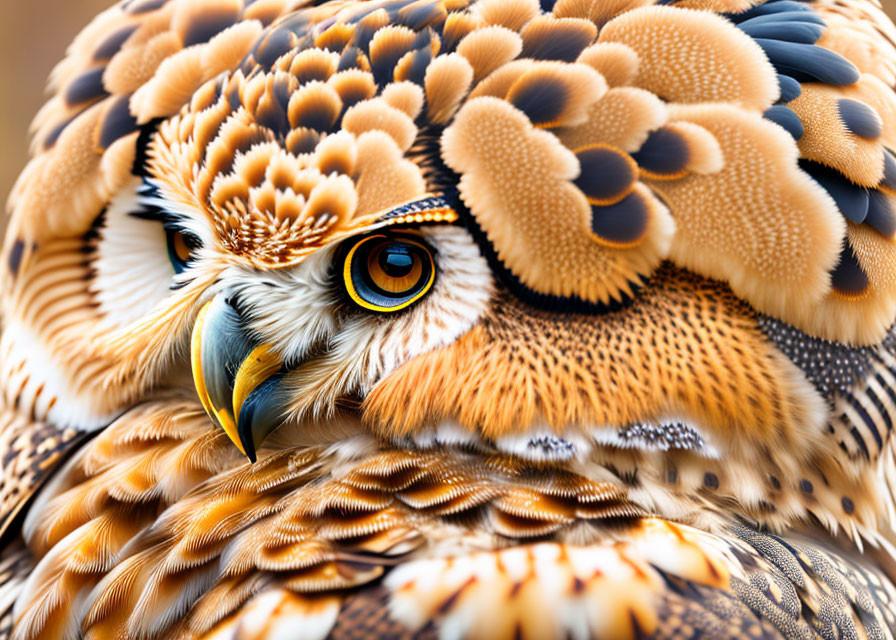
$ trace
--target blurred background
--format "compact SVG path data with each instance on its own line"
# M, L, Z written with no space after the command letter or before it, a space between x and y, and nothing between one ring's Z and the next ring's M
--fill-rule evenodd
M25 164L30 121L43 102L45 81L54 64L60 59L69 43L81 28L99 11L112 4L114 0L3 0L3 18L0 22L0 118L0 201L4 204L17 175ZM896 16L896 0L883 0L884 6L890 16ZM5 216L0 210L0 231L5 227Z
M52 68L63 56L68 45L77 33L101 10L113 4L115 0L0 0L3 18L0 24L0 122L0 231L6 226L5 204L10 190L18 174L25 164L28 144L28 131L31 120L45 100L45 82Z

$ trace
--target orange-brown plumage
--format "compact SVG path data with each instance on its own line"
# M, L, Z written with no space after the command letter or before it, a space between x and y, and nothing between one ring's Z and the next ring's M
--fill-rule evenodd
M449 346L414 359L376 387L366 401L365 416L387 433L412 434L419 426L454 417L464 428L479 430L490 439L527 429L535 421L543 421L559 432L585 424L629 424L644 419L657 421L668 415L684 416L733 441L745 438L775 446L793 438L796 450L807 450L800 434L820 411L812 392L799 381L799 372L769 349L748 307L715 284L663 271L655 275L649 292L623 313L609 314L597 326L586 316L556 318L551 312L536 313L507 299L498 299L490 319ZM621 395L627 399L624 405L613 400Z

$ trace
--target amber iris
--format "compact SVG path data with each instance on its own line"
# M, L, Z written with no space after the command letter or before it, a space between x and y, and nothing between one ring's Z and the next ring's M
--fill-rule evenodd
M176 273L180 273L185 270L193 259L195 250L199 247L199 241L192 234L173 228L166 228L166 235L169 258Z

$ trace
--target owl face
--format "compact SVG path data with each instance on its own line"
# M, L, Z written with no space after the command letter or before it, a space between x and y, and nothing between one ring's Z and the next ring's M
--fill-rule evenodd
M477 324L487 310L493 287L492 276L471 237L461 228L437 226L418 229L389 229L352 238L339 246L324 248L296 269L272 273L259 280L256 273L232 269L220 277L221 292L200 312L192 338L193 368L197 390L207 410L247 455L254 460L256 447L284 421L327 421L359 404L379 381L416 356L446 346ZM272 315L266 311L272 303L276 311Z
M578 463L596 456L654 456L660 475L686 461L720 461L749 479L746 499L756 506L768 498L769 476L801 482L804 469L832 468L851 423L828 427L840 393L875 367L893 377L881 357L896 303L888 272L893 261L890 154L882 146L875 81L858 83L851 102L830 107L825 87L856 84L857 72L848 62L791 108L769 55L735 19L667 7L650 7L612 16L583 15L573 4L549 16L534 2L491 0L473 4L333 3L266 18L248 16L167 57L152 76L129 91L89 103L57 131L47 124L41 141L47 148L22 175L6 249L4 380L8 402L58 424L94 429L141 400L170 387L198 397L212 421L252 462L267 449L312 439L341 442L356 434L409 447L460 446L498 450L530 460ZM821 108L839 108L845 126L823 171L821 155L798 145L789 117ZM849 147L856 150L866 211L861 221L825 173ZM66 206L43 181L50 168L74 185ZM833 373L816 363L833 355L845 363ZM815 22L796 10L780 20ZM690 62L657 53L682 50ZM771 475L750 469L770 460Z

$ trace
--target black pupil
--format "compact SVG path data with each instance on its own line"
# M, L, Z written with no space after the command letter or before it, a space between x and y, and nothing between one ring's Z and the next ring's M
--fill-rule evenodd
M392 278L401 278L406 276L411 272L413 265L413 257L410 253L406 245L397 243L386 246L381 252L378 261L380 267L385 274Z

